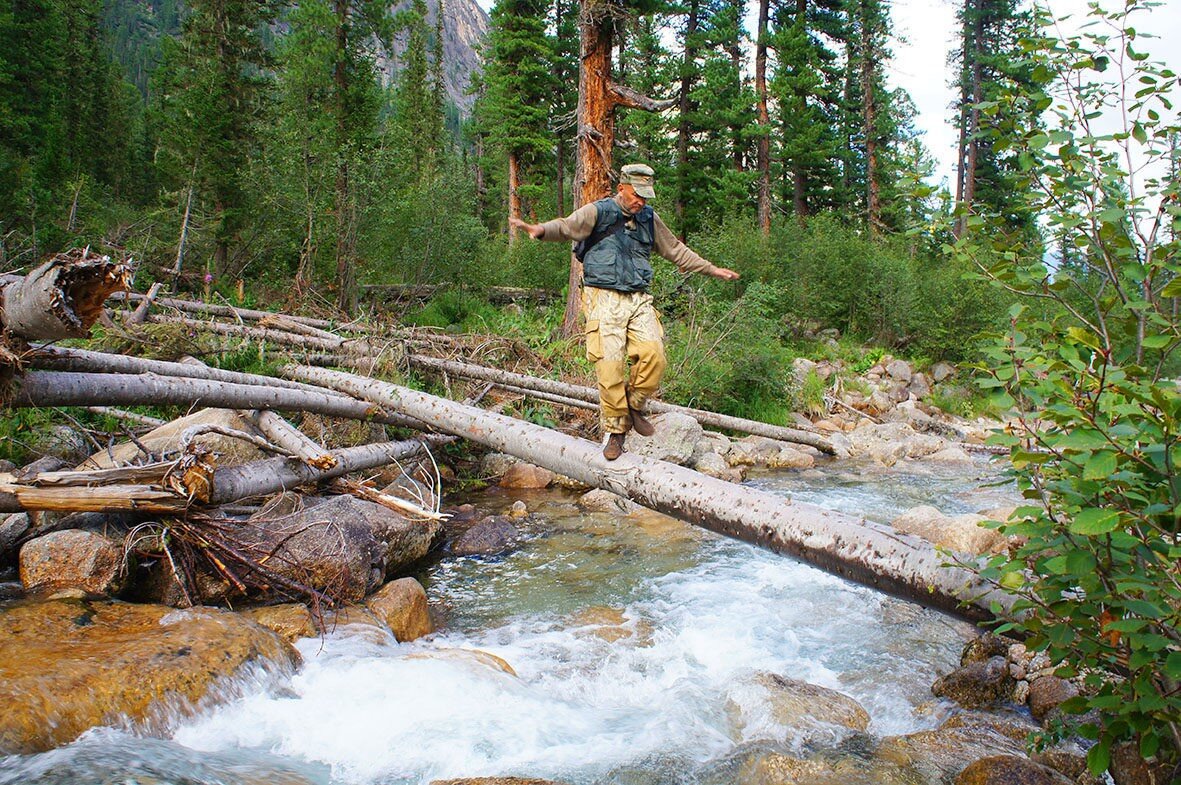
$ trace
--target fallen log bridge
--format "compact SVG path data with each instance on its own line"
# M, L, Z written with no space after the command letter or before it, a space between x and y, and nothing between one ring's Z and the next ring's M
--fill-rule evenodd
M282 372L287 378L327 386L409 415L449 432L586 483L628 497L644 506L726 535L791 555L831 573L973 621L990 620L994 602L1007 609L1012 599L966 569L944 565L945 560L929 543L863 519L722 481L680 466L628 454L613 462L605 461L597 445L529 423L387 383L347 373L308 366L286 366Z
M417 355L407 355L409 365L438 373L444 373L463 378L475 379L516 388L520 391L532 391L598 404L599 393L593 388L554 381L472 364ZM830 442L818 434L800 429L789 428L653 400L648 403L649 410L655 413L676 412L691 416L704 426L722 428L789 442L808 445L828 454L834 454L835 450Z

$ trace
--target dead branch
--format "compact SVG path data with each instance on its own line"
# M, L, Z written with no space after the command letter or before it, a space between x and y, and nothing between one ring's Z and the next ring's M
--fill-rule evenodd
M90 328L103 314L103 303L112 292L127 290L130 272L126 265L114 262L108 257L89 253L89 249L80 249L55 256L22 278L7 284L0 293L4 331L28 341L47 341L86 336Z

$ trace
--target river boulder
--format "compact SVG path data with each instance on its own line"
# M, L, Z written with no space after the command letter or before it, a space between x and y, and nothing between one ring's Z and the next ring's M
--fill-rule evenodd
M763 672L755 675L750 683L753 691L741 687L726 703L726 712L735 735L739 737L755 716L769 716L776 724L789 728L789 734L809 737L842 735L842 731L865 731L871 719L863 707L854 699L835 690L772 673Z
M287 603L277 605L258 607L242 611L243 615L261 626L274 632L289 642L293 643L302 638L314 637L317 633L315 621L308 607L300 603Z
M0 753L25 753L41 751L68 743L89 728L102 725L134 726L162 730L171 718L195 712L215 688L221 698L246 667L254 666L272 674L291 675L297 662L295 652L281 637L237 614L205 607L181 611L158 605L136 605L119 602L63 599L34 603L24 603L0 609L0 706Z
M21 581L29 591L52 591L75 588L93 594L112 594L117 592L123 581L123 547L97 532L68 529L49 533L26 542L20 549L19 558Z
M409 642L433 632L435 628L430 615L427 597L424 588L413 578L408 577L389 582L365 602L371 612L386 624L399 642Z
M733 780L733 785L876 785L916 785L917 780L915 774L888 761L880 760L864 760L858 757L828 753L823 753L804 759L775 752L755 757L742 765Z
M884 738L875 751L875 757L912 770L921 776L917 782L949 782L970 764L985 757L1000 755L1024 756L1024 740L1033 727L996 720L974 718L957 714L937 729Z
M982 515L971 513L951 517L928 505L922 505L911 509L894 519L890 524L899 531L918 536L933 544L958 553L977 555L997 552L1005 547L1007 541L998 531L981 525L987 518Z
M584 494L577 499L577 506L582 510L588 512L602 512L623 515L627 515L642 509L639 505L627 498L614 493L605 489L594 489Z
M504 488L525 489L539 489L547 487L554 481L555 475L553 471L531 464L521 462L510 465L506 470L500 480L499 485Z
M693 457L696 446L703 436L705 430L693 417L677 412L665 412L649 418L656 429L652 437L644 437L633 431L627 434L625 443L627 451L639 456L671 462L680 465L687 465Z
M513 551L520 539L520 533L516 526L505 516L488 516L471 527L451 543L451 552L458 556L491 556L504 554Z
M955 781L955 785L1073 785L1072 781L1055 770L1037 763L1025 757L1009 755L999 755L984 758L973 762L960 772Z
M567 785L563 782L541 779L513 777L477 777L473 778L466 778L431 781L430 785Z
M1003 656L994 656L984 661L972 662L938 679L932 686L932 691L935 696L948 698L967 708L986 708L1012 699L1014 684L1007 661Z
M0 516L0 568L16 561L18 551L17 544L22 537L30 530L31 525L28 513L23 512Z
M1078 688L1071 682L1056 676L1050 675L1030 681L1029 688L1028 703L1032 716L1039 721L1044 721L1051 712L1065 701L1079 694Z

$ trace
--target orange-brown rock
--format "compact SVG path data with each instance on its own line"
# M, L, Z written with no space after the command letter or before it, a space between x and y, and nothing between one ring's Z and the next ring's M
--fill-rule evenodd
M479 649L447 648L440 648L409 654L406 659L425 660L445 660L496 670L515 677L518 675L513 667L501 657Z
M0 752L23 753L42 751L68 743L89 728L105 724L160 726L167 716L192 712L215 685L225 685L245 666L255 664L289 674L295 667L295 652L281 637L235 613L205 607L181 611L158 605L136 605L112 601L54 600L14 605L0 610L0 729Z
M558 781L530 778L508 777L477 777L475 778L468 778L441 780L433 780L429 785L565 785Z
M243 614L256 623L276 633L292 644L300 638L313 637L318 634L313 617L307 606L299 603L284 604L254 608L243 611Z
M389 627L399 642L409 642L435 631L430 615L425 589L414 578L402 578L388 583L366 601L366 606Z
M1041 765L1021 756L1002 755L983 758L970 764L955 778L955 785L1072 785L1071 780L1051 768Z
M28 591L53 591L69 588L77 588L95 594L113 593L119 589L123 553L122 548L101 534L78 529L68 529L47 534L29 541L19 550L20 579Z
M508 467L498 484L503 488L536 489L544 488L554 481L555 474L547 469L526 463L515 463Z

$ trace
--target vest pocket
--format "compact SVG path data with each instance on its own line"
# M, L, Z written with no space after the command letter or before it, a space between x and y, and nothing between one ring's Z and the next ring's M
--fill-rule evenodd
M600 331L600 320L587 320L585 330L586 352L587 359L592 363L596 363L603 358L602 345L602 339Z

